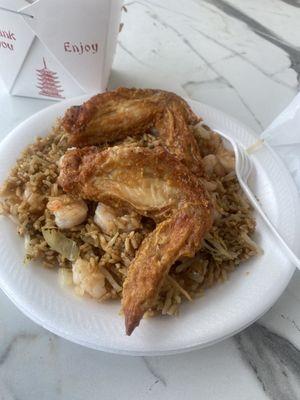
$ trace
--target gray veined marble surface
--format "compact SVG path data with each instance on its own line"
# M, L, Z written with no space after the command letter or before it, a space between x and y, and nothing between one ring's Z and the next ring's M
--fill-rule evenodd
M141 358L111 355L83 348L59 338L37 326L20 313L4 294L0 293L0 400L155 399L262 400L266 399L285 400L300 399L300 273L297 272L283 295L267 314L256 323L238 335L209 348L186 354L165 357ZM290 101L298 90L300 79L300 1L296 0L143 0L127 2L127 11L123 16L124 27L119 37L119 42L110 83L111 88L120 85L165 87L212 105L230 113L260 133ZM0 139L26 117L51 103L46 101L9 97L0 85Z

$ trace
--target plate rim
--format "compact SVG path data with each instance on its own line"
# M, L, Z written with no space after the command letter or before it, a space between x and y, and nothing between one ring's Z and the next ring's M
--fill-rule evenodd
M0 278L0 286L3 291L16 306L28 317L35 322L51 332L80 345L98 350L116 354L120 354L137 356L166 355L181 353L190 351L201 348L207 347L232 336L243 330L254 322L267 312L278 299L286 288L296 268L290 264L290 272L288 277L280 289L272 299L266 303L265 308L255 317L242 326L228 334L205 343L201 343L194 345L187 345L183 347L167 350L155 351L146 351L119 349L114 347L102 346L80 339L68 332L66 332L56 326L52 326L51 323L45 323L45 320L41 317L23 307L21 303L7 286ZM37 119L51 112L55 113L57 110L61 111L68 106L77 102L82 102L90 98L90 94L69 99L62 102L51 105L32 115L12 130L0 143L0 151L4 148L7 142L21 130L28 124ZM255 138L259 137L251 128L224 112L204 103L189 99L186 99L190 105L197 104L197 107L205 107L206 109L218 114L231 121L237 126L242 128ZM273 157L280 166L284 168L290 179L296 193L297 193L296 187L284 163L277 153L267 144L266 144Z

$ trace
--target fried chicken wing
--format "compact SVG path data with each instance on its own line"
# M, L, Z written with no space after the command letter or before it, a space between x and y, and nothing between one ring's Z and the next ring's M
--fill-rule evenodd
M69 135L70 145L78 147L116 141L126 137L140 135L154 128L157 132L164 146L181 161L190 167L194 173L202 174L201 158L197 142L191 130L190 126L198 123L201 119L193 113L191 109L183 99L173 93L160 90L144 89L132 89L120 88L114 91L96 95L81 106L71 107L66 113L62 122L64 128Z
M65 191L83 198L101 202L114 207L121 207L133 210L142 215L150 217L156 222L156 229L145 238L129 268L128 275L124 283L122 304L125 317L126 332L129 336L140 321L146 311L153 305L158 294L162 283L172 264L181 257L193 257L200 247L205 233L210 229L212 222L212 206L209 196L197 177L183 164L162 147L151 148L124 146L111 147L103 151L93 147L69 150L62 159L59 179L59 183Z

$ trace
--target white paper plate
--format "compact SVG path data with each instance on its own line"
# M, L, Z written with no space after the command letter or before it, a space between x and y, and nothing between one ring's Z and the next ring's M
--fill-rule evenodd
M100 303L78 297L70 290L62 289L57 282L57 273L34 264L25 267L22 263L23 255L23 240L17 236L15 226L6 218L0 217L0 285L9 298L30 318L47 329L67 339L85 346L105 351L133 355L152 355L177 353L209 345L234 334L246 327L267 311L283 292L295 269L281 252L269 232L258 218L257 239L264 250L264 255L253 259L243 265L231 275L229 281L207 291L205 297L182 306L180 316L175 318L161 317L143 320L130 338L125 335L123 318L118 314L120 306L118 302ZM256 168L252 180L254 190L271 219L294 250L297 251L296 242L300 235L300 215L295 186L288 172L275 154L268 147L264 147L252 157ZM47 134L57 117L63 114L64 110L72 104L80 104L86 97L69 100L50 107L31 117L14 130L0 145L0 183L4 180L20 153L28 143L32 143L35 137ZM239 122L221 112L201 103L190 102L196 113L200 115L211 128L222 131L247 146L255 141L254 133Z

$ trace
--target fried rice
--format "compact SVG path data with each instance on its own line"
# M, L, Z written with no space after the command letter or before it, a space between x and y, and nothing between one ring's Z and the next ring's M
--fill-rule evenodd
M79 256L89 267L82 270L76 276L72 262L49 246L49 241L45 240L45 230L58 231L53 215L46 206L50 198L64 194L57 182L60 159L68 148L66 136L59 123L48 136L38 139L24 151L1 189L0 212L10 217L17 225L18 234L25 239L25 262L36 260L45 267L57 269L60 283L73 286L78 295L88 295L102 301L122 297L122 288L130 264L143 240L155 227L152 220L145 218L137 218L135 229L129 232L118 232L111 236L102 232L93 219L96 203L87 200L88 216L84 223L69 229L64 229L59 233L64 237L70 239L76 248ZM190 301L203 295L205 290L228 279L229 273L233 272L242 262L259 253L260 249L251 237L255 230L255 222L251 208L240 187L233 170L221 175L216 169L207 172L208 186L214 201L216 215L213 226L206 236L201 249L194 258L176 262L172 267L162 286L157 301L147 315L161 314L176 315L182 302L186 300ZM220 146L220 137L203 124L194 129L195 136L199 144L202 156L208 160ZM121 143L152 147L159 145L159 139L153 134L144 134L140 139L129 137ZM94 287L99 282L99 276L103 277L101 283L104 289L100 298L94 295ZM136 218L134 213L123 218ZM103 144L103 149L109 146Z

